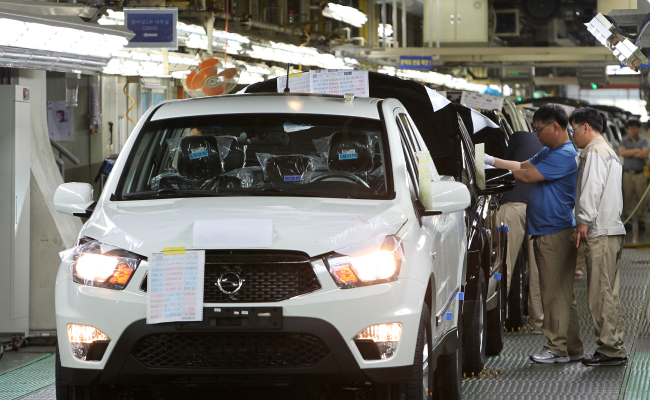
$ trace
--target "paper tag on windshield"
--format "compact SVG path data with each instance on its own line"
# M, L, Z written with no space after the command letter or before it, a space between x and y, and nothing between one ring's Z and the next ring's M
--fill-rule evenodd
M480 143L475 145L475 159L476 171L477 185L480 189L485 190L485 172L484 153L485 155L484 147L484 143Z
M431 186L432 178L431 157L429 151L417 151L417 157L418 161L419 199L426 210L430 210L432 207L432 191Z

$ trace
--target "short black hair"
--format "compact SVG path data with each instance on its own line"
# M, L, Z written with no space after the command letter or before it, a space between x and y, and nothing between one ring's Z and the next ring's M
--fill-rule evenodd
M591 127L591 128L599 133L602 133L607 124L607 118L605 114L599 111L589 107L577 108L579 109L574 110L569 119L570 123L581 124L588 123Z
M626 126L628 129L631 125L632 126L636 127L641 128L641 124L639 120L633 119L631 119L627 121Z
M569 119L567 114L565 110L561 105L557 104L550 103L542 106L536 110L533 116L533 122L542 122L546 124L553 122L556 122L561 128L566 129L568 125Z

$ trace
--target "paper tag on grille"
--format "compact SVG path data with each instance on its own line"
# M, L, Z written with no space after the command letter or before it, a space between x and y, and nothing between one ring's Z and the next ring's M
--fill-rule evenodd
M149 267L147 283L147 324L182 321L201 321L203 316L204 281L205 269L205 251L187 251L181 254L152 253L149 259Z

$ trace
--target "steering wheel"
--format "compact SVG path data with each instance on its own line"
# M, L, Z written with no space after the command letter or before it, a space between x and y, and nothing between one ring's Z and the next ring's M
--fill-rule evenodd
M357 176L351 173L342 171L328 171L320 174L311 179L308 183L316 182L332 178L342 178L350 181L354 183L360 184L369 189L370 189L369 185L363 180Z

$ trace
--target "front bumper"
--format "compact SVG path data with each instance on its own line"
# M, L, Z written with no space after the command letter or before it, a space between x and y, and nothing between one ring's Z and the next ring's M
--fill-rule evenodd
M293 382L306 377L311 383L321 380L332 382L406 382L411 378L412 365L394 367L361 369L345 341L334 326L320 319L299 317L285 317L282 331L256 331L256 333L293 333L310 334L322 340L327 348L327 355L315 365L306 367L254 368L245 367L233 368L193 368L173 367L159 368L148 366L139 361L132 352L139 340L146 336L170 333L175 334L179 332L174 323L147 325L145 320L140 320L131 324L120 337L103 369L61 368L60 376L63 382L70 384L108 383L141 384L160 384L235 381L281 381ZM206 333L205 331L186 330L183 334ZM216 330L208 332L218 335L222 331Z
M341 381L362 381L405 382L410 379L418 330L426 285L420 281L404 278L389 283L353 289L338 289L324 265L314 263L314 267L323 289L306 295L275 303L203 304L209 308L224 306L259 307L281 307L283 315L282 328L268 331L275 332L310 334L322 340L327 348L327 356L314 365L301 367L281 366L234 368L186 368L146 366L132 355L133 347L143 338L153 334L186 333L195 331L186 329L178 330L175 323L146 324L146 294L137 289L147 269L139 267L128 288L120 291L85 286L73 283L62 268L57 278L56 297L57 326L63 381L70 384L86 384L91 382L112 383L132 381L140 383L190 379L209 380L237 380L245 375L247 381L271 379L276 380L280 375L290 380L300 376ZM353 340L359 332L371 325L395 322L402 323L402 335L396 354L388 360L364 360ZM101 361L80 361L72 355L67 337L67 324L90 325L104 332L111 340ZM226 330L216 327L206 332L218 333ZM229 328L227 332L238 332Z

